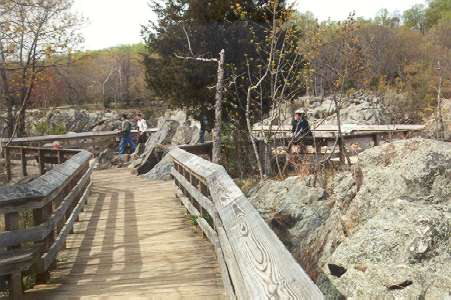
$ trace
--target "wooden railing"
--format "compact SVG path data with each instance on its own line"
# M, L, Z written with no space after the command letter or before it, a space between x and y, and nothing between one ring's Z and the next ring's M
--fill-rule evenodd
M211 163L197 156L180 149L174 149L170 153L174 163L172 172L177 188L177 194L181 201L209 241L213 244L221 270L226 292L229 298L248 299L324 299L318 288L307 275L230 177L222 166Z
M11 298L21 298L23 293L22 276L32 271L37 273L36 281L40 283L49 280L49 270L56 268L56 257L59 251L65 247L65 242L86 202L91 187L90 178L94 166L89 164L93 154L85 151L53 150L46 149L46 151L59 159L62 163L55 166L44 174L28 183L10 186L0 187L0 216L4 216L4 231L0 233L0 280L7 280ZM64 162L61 161L69 152L73 156ZM31 151L28 147L25 151Z
M109 138L114 138L119 135L118 131L98 131L96 132L92 132L72 133L61 135L54 135L40 136L19 138L15 138L11 139L5 138L0 139L0 142L4 143L8 143L11 145L35 145L45 143L49 143L57 141L61 142L70 141L79 141L88 139ZM152 128L147 130L148 133L153 133L157 131L157 128ZM136 135L139 132L136 130L132 130L132 134Z
M46 172L46 164L61 164L67 160L71 156L80 152L82 150L70 149L60 149L56 150L49 148L38 147L16 146L7 146L4 148L5 170L6 168L7 181L10 182L12 178L12 173L11 160L20 160L21 168L21 175L24 177L28 176L28 161L32 160L36 160L38 164L39 170L39 174L42 175Z

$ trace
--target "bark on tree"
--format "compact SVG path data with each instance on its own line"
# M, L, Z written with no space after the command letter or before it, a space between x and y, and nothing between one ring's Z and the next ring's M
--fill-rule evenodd
M215 101L215 124L213 132L213 142L212 159L214 163L219 163L221 159L221 138L222 116L222 104L223 100L224 80L224 63L225 53L224 49L220 52L219 56L217 74L217 79Z
M338 139L340 154L340 159L342 163L346 158L346 160L350 166L351 162L349 157L346 152L344 139L342 134L341 125L341 101L338 101L337 97L334 95L333 99L334 101L336 111L337 121L337 129Z
M437 98L436 119L436 138L439 140L444 140L445 136L444 131L445 133L442 110L442 100L441 96L442 82L442 75L440 61L438 61L437 68L439 72L439 82L437 92Z

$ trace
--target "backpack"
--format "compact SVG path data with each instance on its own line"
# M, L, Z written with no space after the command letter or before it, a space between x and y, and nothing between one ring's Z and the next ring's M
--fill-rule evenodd
M126 137L130 135L131 131L131 124L127 119L125 126L126 124L126 128L124 132L123 130L123 137Z

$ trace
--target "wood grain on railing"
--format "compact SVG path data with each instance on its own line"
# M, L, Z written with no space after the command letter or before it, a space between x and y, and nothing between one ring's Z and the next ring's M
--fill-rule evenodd
M296 261L229 176L223 167L212 163L180 149L175 149L170 152L175 166L172 170L172 174L179 189L178 193L179 197L191 215L195 217L199 226L210 241L215 246L222 273L227 294L230 298L247 299L323 299L321 292ZM202 184L206 186L208 190L202 189Z

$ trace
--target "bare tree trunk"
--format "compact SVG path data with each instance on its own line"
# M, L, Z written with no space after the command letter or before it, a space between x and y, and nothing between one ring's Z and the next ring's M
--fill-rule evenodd
M222 116L222 104L223 100L224 80L224 61L225 53L224 49L220 51L220 56L218 62L217 79L215 101L215 124L213 132L213 138L212 161L215 163L220 163L221 157L221 138Z
M344 161L345 157L349 165L351 165L351 161L346 152L344 140L342 133L341 126L341 104L337 99L335 94L333 98L335 104L337 120L337 130L339 145L340 155L340 159L343 163Z
M440 62L439 60L438 63L437 69L440 73L439 78L439 82L437 92L437 98L436 119L436 137L438 140L442 140L445 138L444 130L445 132L444 126L442 110L442 100L441 96L442 80L442 76Z
M256 158L260 179L263 180L264 176L262 164L261 159L255 138L253 135L252 127L250 117L250 107L251 97L252 87L249 87L248 90L247 94L246 109L246 121L248 129L249 135L254 152Z
M25 106L21 108L19 112L19 119L18 124L17 135L18 137L22 137L26 136L25 128L26 116L26 108Z

